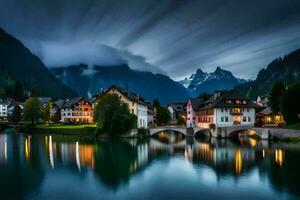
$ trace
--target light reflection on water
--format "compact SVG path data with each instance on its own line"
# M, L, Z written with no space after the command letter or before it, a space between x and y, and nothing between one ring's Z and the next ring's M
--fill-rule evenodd
M246 199L292 199L300 196L299 171L300 144L292 144L273 143L266 141L257 141L251 138L243 138L233 141L229 140L184 138L173 135L171 139L165 136L151 139L128 139L116 140L85 138L54 135L34 135L10 134L0 136L0 197L7 198L19 198L26 195L26 199L117 199L163 199L167 198L196 199L203 195L212 199L228 198L233 199L240 199L241 195ZM72 193L65 193L71 189Z

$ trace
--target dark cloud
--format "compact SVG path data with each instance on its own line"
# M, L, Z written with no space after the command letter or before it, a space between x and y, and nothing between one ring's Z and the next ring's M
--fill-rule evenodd
M200 0L128 0L124 1L112 0L25 0L0 0L0 26L23 42L50 67L64 65L83 63L90 64L113 65L121 63L128 63L133 69L166 73L177 80L192 73L198 68L208 71L214 70L216 66L221 66L244 78L255 78L258 71L273 59L300 47L300 0L249 0L244 1L236 0L212 0L208 1Z

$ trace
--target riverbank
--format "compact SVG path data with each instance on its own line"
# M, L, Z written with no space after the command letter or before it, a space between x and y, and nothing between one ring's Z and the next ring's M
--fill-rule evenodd
M300 130L300 123L296 123L298 124L294 124L286 126L287 129L294 130Z
M92 136L94 136L100 138L110 138L111 136L107 134L98 134L96 125L95 124L75 125L55 124L48 124L50 125L44 124L37 124L31 131L32 133L37 134L41 133L44 134L52 134L71 135ZM120 135L117 137L124 138L129 138L142 136L142 134L138 134L138 130L132 130L131 132L127 134Z

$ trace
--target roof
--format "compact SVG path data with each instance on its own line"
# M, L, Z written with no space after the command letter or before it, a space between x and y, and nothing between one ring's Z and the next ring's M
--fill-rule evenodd
M217 91L212 95L211 95L209 99L205 101L204 100L200 98L190 99L192 106L192 107L194 111L198 111L211 108L232 108L236 107L245 108L254 108L261 107L254 103L252 102L247 98L242 95L236 90L233 90L229 91ZM239 104L233 102L237 100L246 101L246 104L243 103ZM232 103L227 103L227 99L232 101Z
M134 93L134 92L129 93L127 89L123 89L114 85L111 86L102 93L106 93L112 89L116 89L117 90L123 95L131 101L147 106L149 106L143 97L141 97L138 93ZM102 94L98 95L99 96Z
M265 108L256 114L259 115L271 115L272 113L271 107L267 107Z
M274 114L280 114L281 116L282 113L281 112L275 113L273 113L272 109L270 109L272 108L268 106L256 114L259 116L268 116Z
M177 113L183 112L184 110L184 103L170 103L172 104L168 104L168 108L169 106L173 108L173 110Z
M60 109L61 108L62 108L65 103L65 101L63 100L58 100L54 102L54 105Z
M70 108L74 105L76 104L84 98L81 97L76 97L70 100L65 102L62 106L62 108Z
M43 105L48 103L52 100L51 97L38 97L38 101L39 100L42 105L43 103Z
M204 105L204 100L201 98L193 98L195 99L190 99L192 107L194 111L199 111Z

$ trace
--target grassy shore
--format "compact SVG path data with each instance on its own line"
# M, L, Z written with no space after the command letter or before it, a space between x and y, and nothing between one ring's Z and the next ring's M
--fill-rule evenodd
M34 129L36 132L51 133L56 134L54 133L61 134L70 134L68 135L77 134L95 134L96 132L96 125L90 124L92 125L73 125L55 124L51 125L43 124L38 124L40 125L36 125Z
M287 129L298 130L300 130L300 123L296 123L298 124L294 124L286 126Z

